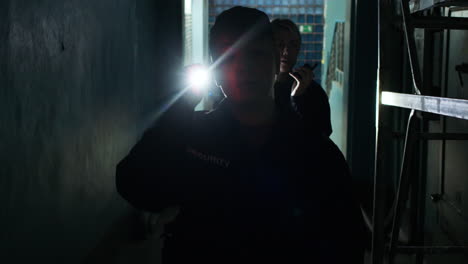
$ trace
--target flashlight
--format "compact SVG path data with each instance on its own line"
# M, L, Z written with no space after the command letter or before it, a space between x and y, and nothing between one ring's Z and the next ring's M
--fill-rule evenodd
M303 89L299 90L300 84L299 84L302 80L302 76L298 73L300 72L292 72L294 73L289 73L291 77L295 78L295 82L294 86L291 91L291 96L295 96L303 94L305 91L305 89ZM313 66L308 65L310 64L304 64L303 68L304 67L307 68L313 71L318 65L318 63L317 63Z
M202 65L197 64L188 67L187 76L188 85L193 91L198 93L203 91L206 90L209 84L211 78L209 69L208 68Z
M312 66L310 66L310 65L306 63L305 65L304 63L304 67L309 68L307 69L315 70L315 69L318 65L318 63L316 63ZM292 74L297 78L300 80L302 79L302 78L298 72L293 72Z

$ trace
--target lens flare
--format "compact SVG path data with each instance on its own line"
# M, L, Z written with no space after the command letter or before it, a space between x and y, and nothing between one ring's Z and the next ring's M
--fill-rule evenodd
M181 76L181 80L185 79L184 87L178 92L170 96L159 107L148 113L147 113L139 131L144 131L150 127L153 124L158 121L160 117L182 97L188 92L193 91L200 93L209 87L209 83L212 78L210 73L216 69L222 62L245 44L251 39L252 35L256 29L256 25L252 29L247 32L241 37L226 51L215 61L207 68L201 65L197 65L197 67L189 68L188 72L185 72L185 78Z
M208 69L202 66L198 66L200 67L195 67L189 70L188 74L188 78L189 86L193 89L197 91L203 90L206 89L209 83L210 79L210 73Z

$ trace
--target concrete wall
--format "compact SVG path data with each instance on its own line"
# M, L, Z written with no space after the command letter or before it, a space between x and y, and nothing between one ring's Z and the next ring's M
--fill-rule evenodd
M50 0L46 1L4 0L0 4L0 252L1 263L78 263L95 247L117 218L129 211L129 207L115 192L114 176L116 163L125 155L138 138L147 116L155 108L156 97L169 88L166 71L170 73L177 69L180 58L181 30L181 1L131 0Z

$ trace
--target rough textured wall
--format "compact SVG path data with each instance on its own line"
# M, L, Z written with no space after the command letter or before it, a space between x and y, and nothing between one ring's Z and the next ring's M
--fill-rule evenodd
M5 0L0 3L0 237L0 263L45 262L49 263L78 262L97 244L118 216L129 210L128 205L116 194L114 181L115 165L126 154L141 133L142 122L155 106L155 99L167 85L168 78L161 77L164 67L174 70L180 57L180 3L144 0Z

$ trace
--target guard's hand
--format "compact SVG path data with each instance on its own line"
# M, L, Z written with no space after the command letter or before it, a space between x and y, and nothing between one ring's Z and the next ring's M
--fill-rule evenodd
M307 88L311 83L315 77L313 72L313 68L305 66L303 66L298 68L294 69L293 73L289 73L289 74L295 81L291 90L291 96L297 96L302 95L306 92Z

